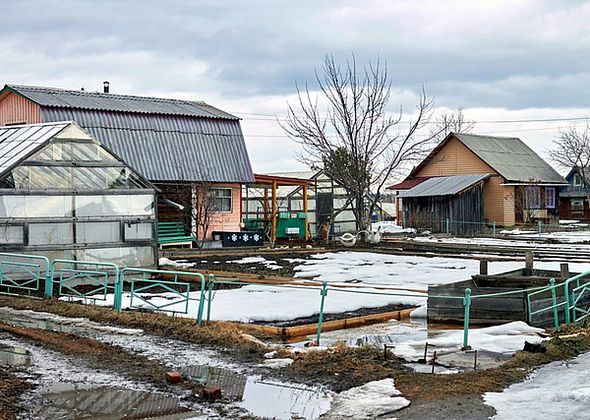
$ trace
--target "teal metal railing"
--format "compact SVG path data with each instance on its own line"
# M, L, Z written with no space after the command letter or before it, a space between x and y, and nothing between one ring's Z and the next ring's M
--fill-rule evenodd
M52 297L53 277L59 278L59 296L70 297L87 300L106 300L109 294L113 295L113 309L122 311L123 295L127 293L126 307L133 309L145 309L174 314L180 313L188 315L191 308L191 302L197 302L196 319L199 324L211 320L215 285L256 286L274 288L318 291L320 296L316 338L317 344L321 342L322 330L327 301L334 293L344 293L421 298L426 298L427 294L391 289L377 290L368 285L354 289L331 286L326 281L309 285L285 284L268 284L216 279L211 273L207 278L201 273L137 268L129 267L121 269L115 264L91 261L57 260L51 262L45 257L20 254L0 253L0 286L8 287L25 292L39 291L41 281L45 275L44 297ZM549 312L556 331L559 327L562 312L565 324L576 323L584 320L590 316L590 271L569 278L557 284L552 278L547 286L494 293L473 295L471 288L466 288L463 296L433 295L428 297L461 300L463 308L463 332L462 349L468 349L471 308L474 300L504 296L525 294L529 323L538 315ZM533 303L539 299L543 303L533 309ZM157 299L163 293L167 294L166 299Z
M198 300L197 320L200 325L203 321L203 315L205 303L205 278L204 274L185 271L172 271L152 269L132 268L124 268L120 273L120 280L121 288L117 290L118 295L116 310L120 311L122 297L127 283L129 285L130 301L130 309L145 308L164 312L189 314L190 301ZM159 304L153 302L153 297L145 295L155 291L169 293L167 301ZM200 284L199 299L191 298L191 285ZM179 276L197 279L197 282L179 281ZM139 300L143 306L134 306L133 300ZM172 280L162 280L166 277L172 277Z
M86 261L62 259L57 259L52 261L51 268L53 278L59 277L59 295L64 297L97 300L105 301L110 291L114 294L114 300L113 307L116 307L116 301L118 297L117 290L119 279L119 267L113 263L93 261ZM109 278L114 279L110 283Z
M20 294L16 292L24 292L29 295L34 291L39 292L41 279L44 279L45 285L43 294L45 298L51 298L53 294L53 278L50 261L47 257L43 256L13 253L0 253L0 283L1 289L6 288L6 291L1 290L0 293L9 295Z

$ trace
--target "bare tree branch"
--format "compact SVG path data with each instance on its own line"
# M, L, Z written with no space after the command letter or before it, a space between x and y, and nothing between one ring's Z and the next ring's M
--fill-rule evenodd
M407 164L422 159L442 130L435 129L433 133L421 134L433 113L433 100L428 98L422 86L414 119L406 128L402 127L402 112L391 114L388 110L391 93L391 87L386 63L378 59L359 70L354 55L342 66L336 62L333 56L326 55L322 72L315 71L315 78L320 93L313 97L307 85L303 91L296 84L298 107L297 111L288 103L286 122L278 121L287 134L302 146L303 152L302 157L309 166L324 168L345 190L353 202L357 229L366 229L370 221L370 217L380 199L381 191L392 174L400 170ZM319 105L320 97L328 106L323 113Z

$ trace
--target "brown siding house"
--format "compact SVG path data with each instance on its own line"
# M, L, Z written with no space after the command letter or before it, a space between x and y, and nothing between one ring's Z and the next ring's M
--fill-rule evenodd
M452 218L453 214L468 214L466 222L481 222L494 223L498 226L510 227L520 222L527 222L537 219L547 219L558 216L558 201L559 189L568 184L566 180L518 138L495 137L461 133L450 133L418 166L414 168L404 183L388 187L392 189L401 189L399 185L408 185L408 180L428 180L428 184L448 186L445 191L429 190L429 197L437 197L437 204L429 203L428 215L407 214L416 206L411 205L412 201L427 199L424 194L425 182L419 182L415 187L401 191L403 217L407 220L418 218L422 220L429 218L431 227L439 225L441 215ZM462 194L482 183L483 181L482 197L483 213L470 212L452 207L451 202L458 203L457 199L443 201L451 209L441 210L441 197ZM459 191L432 178L456 177L448 180L455 186L459 185L463 189ZM487 176L484 181L464 177L478 174ZM465 199L461 199L461 206L465 206ZM471 180L473 184L468 185L464 183ZM472 191L471 196L476 197Z

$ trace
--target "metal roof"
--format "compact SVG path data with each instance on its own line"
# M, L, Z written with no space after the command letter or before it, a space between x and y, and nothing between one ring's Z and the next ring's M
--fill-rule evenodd
M460 133L451 133L482 160L509 182L523 182L567 184L566 180L554 169L518 138L502 137L497 137Z
M62 122L39 124L11 126L6 126L0 127L0 175L13 167L38 149L45 143L72 123Z
M153 182L194 182L239 183L253 182L254 178L244 139L238 119L224 119L196 118L188 116L159 115L52 107L41 107L41 117L43 121L54 121L73 120L147 179Z
M205 102L163 98L147 97L83 91L68 90L56 88L17 85L5 85L0 94L6 91L12 91L30 100L43 107L71 108L78 109L109 111L150 114L174 115L238 120L239 118L205 103Z
M447 176L443 177L433 177L428 179L409 190L402 191L398 194L401 198L441 196L455 195L484 180L490 176L489 174L476 174L472 175Z

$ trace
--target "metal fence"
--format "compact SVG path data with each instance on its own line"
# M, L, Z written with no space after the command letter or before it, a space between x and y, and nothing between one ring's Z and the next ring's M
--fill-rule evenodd
M538 239L550 239L554 237L558 240L559 234L586 233L590 234L590 222L582 222L560 223L551 222L549 223L539 220L533 223L522 223L509 227L503 227L495 221L481 221L483 222L461 220L446 218L447 219L423 221L414 226L407 222L403 222L403 228L417 228L422 231L429 231L433 233L440 233L466 237L482 236L493 237L522 237Z
M333 293L361 294L377 296L415 297L426 296L400 289L389 289L377 290L369 286L356 288L331 286L326 281L309 285L256 283L219 279L196 272L161 270L127 267L122 269L111 263L88 261L56 260L51 262L45 257L18 254L0 253L0 287L1 294L33 296L32 292L37 292L37 297L52 298L54 289L53 282L55 277L59 279L58 296L93 304L106 300L109 295L113 298L112 309L119 311L123 309L140 310L189 315L190 302L197 302L196 320L198 324L211 321L211 310L215 300L214 290L216 285L235 287L254 285L271 288L310 290L316 290L319 296L316 341L320 344L326 302ZM463 334L462 349L469 349L470 310L473 300L521 294L526 293L528 321L541 314L548 314L552 316L555 329L559 329L560 323L572 324L584 321L590 316L590 272L586 272L557 283L552 278L546 286L494 293L472 295L471 288L466 288L463 296L431 295L427 297L460 300L463 310ZM163 302L153 302L152 297L163 293L168 294ZM542 302L533 308L533 301ZM123 298L128 299L127 305L123 305ZM191 293L198 295L192 298ZM44 281L45 287L40 287Z

